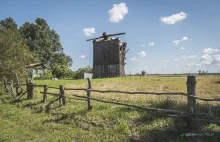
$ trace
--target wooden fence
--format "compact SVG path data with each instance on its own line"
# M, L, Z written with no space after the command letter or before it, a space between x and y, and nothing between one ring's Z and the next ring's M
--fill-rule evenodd
M48 103L46 107L46 111L48 112L51 104L57 101L59 101L60 105L66 105L66 99L73 99L80 98L76 100L86 100L88 104L88 110L92 110L92 104L91 100L97 101L105 103L109 103L113 104L126 106L133 107L146 110L149 111L156 111L168 117L179 118L184 119L187 121L188 125L191 125L192 120L207 122L213 123L220 124L220 121L216 120L211 120L197 119L196 116L206 116L209 114L201 113L197 113L196 110L196 100L209 101L220 101L220 98L201 98L196 96L196 76L189 76L188 75L186 84L187 86L187 93L181 92L129 92L125 91L107 90L98 90L92 89L92 85L91 80L87 77L88 83L88 88L64 88L63 84L58 86L60 87L50 87L47 85L39 85L35 84L30 80L26 79L26 84L20 84L16 74L16 83L11 82L7 82L6 78L5 80L4 78L4 84L0 84L0 85L5 87L4 88L6 93L11 94L14 99L18 100L26 94L27 94L27 99L34 99L34 88L37 87L42 87L45 89L39 93L43 94L42 102L46 102L47 98L47 95L52 95L58 97L56 99ZM134 94L156 95L182 95L187 97L187 106L188 104L187 110L183 112L174 110L156 108L152 108L130 104L118 102L110 101L103 100L91 97L91 92L108 93L113 93ZM87 92L87 96L82 96L74 94L71 95L75 98L73 98L67 97L65 94L65 90L82 90ZM56 93L48 92L49 87L50 88L59 90L59 93ZM23 88L22 85L26 85L26 89ZM15 86L16 90L15 94L13 87ZM21 88L21 91L19 92L19 88Z

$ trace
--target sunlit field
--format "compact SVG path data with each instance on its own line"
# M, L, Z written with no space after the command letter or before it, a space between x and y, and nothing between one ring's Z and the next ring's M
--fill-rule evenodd
M87 101L79 100L73 100L67 99L67 104L64 106L59 106L59 101L52 105L49 113L45 113L45 106L57 97L49 96L46 103L41 103L43 95L39 93L44 88L35 88L35 96L34 100L26 100L26 96L22 97L22 101L14 102L10 96L2 93L0 97L0 127L0 141L88 141L174 141L187 141L204 140L217 141L220 137L220 129L219 125L201 122L196 122L192 128L188 128L185 120L165 117L156 113L134 108L92 101L93 110L87 111ZM140 91L165 92L186 92L186 76L147 76L143 77L135 76L128 76L123 78L92 79L92 89L103 90ZM91 97L97 98L110 101L115 101L142 106L183 111L187 110L187 96L169 95L137 95L113 93L98 93L92 92ZM215 98L220 97L220 76L197 76L196 95L203 98ZM52 87L58 87L63 84L65 88L87 88L88 84L86 79L82 80L60 80L56 81L48 80L32 80L37 84L46 84ZM197 112L206 113L212 115L208 119L220 120L220 102L204 102L197 99ZM209 132L213 132L215 135L211 137L186 137L182 138L178 135L183 132L185 133L194 132L200 133ZM69 91L65 90L65 95L70 98L74 98L71 94L86 96L86 91ZM49 88L48 92L59 92L59 90Z

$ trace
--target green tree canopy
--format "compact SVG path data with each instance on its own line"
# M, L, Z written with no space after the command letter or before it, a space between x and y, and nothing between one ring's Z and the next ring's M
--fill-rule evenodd
M2 78L13 79L15 75L16 72L20 78L25 78L23 77L27 75L27 71L25 67L28 64L34 61L34 56L29 52L28 47L24 41L21 36L16 29L13 28L11 29L7 27L6 29L3 25L3 27L0 31L0 74L0 78Z
M73 62L70 56L69 56L65 54L64 55L63 48L60 41L60 37L56 31L50 28L46 21L42 18L36 18L35 22L33 23L25 22L18 30L18 27L14 20L10 17L4 20L0 21L0 25L6 30L9 30L14 32L9 32L10 36L15 36L11 34L15 34L19 35L19 41L21 41L26 44L30 52L28 53L30 54L38 59L38 62L43 62L49 65L51 70L52 70L53 75L54 75L59 78L64 78L67 73L65 73L69 71L69 67L71 67ZM13 43L14 45L19 43L13 42ZM6 41L1 41L4 42Z

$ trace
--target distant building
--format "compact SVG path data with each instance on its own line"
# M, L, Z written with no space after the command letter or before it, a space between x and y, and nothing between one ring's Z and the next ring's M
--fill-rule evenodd
M83 73L80 73L79 77L80 79L84 79L88 78L92 79L93 75L92 73L87 73L81 72Z
M30 78L33 79L36 77L40 77L40 74L44 74L45 73L45 69L49 69L49 67L48 67L43 63L37 63L33 64L30 64L25 67L28 68L28 73Z
M146 71L143 70L141 73L142 76L145 76L146 75Z

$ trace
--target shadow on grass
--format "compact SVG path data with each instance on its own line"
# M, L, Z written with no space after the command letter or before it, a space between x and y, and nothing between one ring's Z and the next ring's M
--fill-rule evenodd
M220 84L220 81L217 81L214 83L219 84Z
M74 120L84 121L82 120L84 119L80 120L80 117L75 117L78 116L84 116L87 112L87 110L82 110L80 111L76 112L78 113L65 114L67 113L49 113L56 118L52 119L46 120L42 123L44 124L45 123L60 123L66 125L64 124L68 125L69 124L68 120L72 120L76 121Z
M121 107L120 109L121 113L129 112L132 111L136 111L140 114L142 114L141 117L137 118L138 119L133 120L131 126L137 128L141 129L141 132L139 136L135 135L130 137L130 141L134 142L155 141L197 141L201 142L206 141L219 141L220 137L220 129L217 124L212 126L217 129L213 129L209 128L210 124L211 123L207 123L200 121L194 121L193 119L190 126L187 125L187 120L184 119L170 118L164 116L159 113L153 112L149 112L149 110L147 114L145 110L143 110L127 107ZM211 115L209 116L199 116L195 118L210 120L214 118L215 120L219 120L220 118L220 105L212 106L208 104L204 105L204 104L197 103L196 109L197 108L197 113L209 113L211 109ZM154 102L151 107L158 108L177 110L185 110L187 106L183 103L176 102L171 100L166 100L168 101L160 102ZM180 137L181 132L182 133L196 133L201 135L203 134L210 133L214 133L214 136L196 136ZM172 120L172 123L167 125L161 125L161 123L165 123L164 120L168 120L168 119ZM166 105L168 104L173 104L171 105Z
M43 124L46 123L61 123L65 124L65 120L70 119L74 119L76 115L76 113L69 114L59 113L52 113L50 114L54 116L58 118L53 119L50 119L43 122Z
M219 127L217 125L213 125L214 129L209 127L210 123L198 122L193 121L191 128L187 126L186 120L181 119L177 119L165 117L159 114L160 113L146 111L142 109L138 109L130 107L119 107L115 109L123 114L124 113L135 111L141 116L132 120L130 123L130 129L135 128L137 133L129 136L131 142L158 141L197 141L201 142L206 141L210 141L215 142L219 141L220 137ZM88 124L94 126L102 126L100 127L106 126L106 122L102 123L95 122L84 117L88 113L87 109L83 109L74 113L67 114L63 113L49 113L56 118L44 121L43 123L60 123L66 125L73 124L81 128L85 129L90 128L83 124ZM169 99L162 101L156 101L151 103L150 107L157 108L169 109L183 111L187 109L185 104L181 102L177 102ZM203 119L210 119L215 118L215 120L220 120L220 105L213 106L209 104L205 104L197 103L196 108L198 113L209 113L213 115L211 117L205 118L203 116L199 116L199 118ZM185 137L181 138L179 135L182 133L195 133L199 134L210 133L214 133L214 136L197 136ZM37 103L28 104L23 107L31 107L36 106L42 102L35 102ZM11 96L1 96L0 98L2 102L9 103L5 100ZM105 107L99 109L104 109L109 106L103 106ZM168 120L170 124L165 124ZM40 112L41 108L37 110ZM49 109L55 109L55 107Z
M22 106L23 107L30 107L31 108L40 104L42 104L42 101L38 101L34 103L29 103Z

